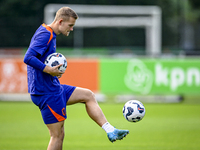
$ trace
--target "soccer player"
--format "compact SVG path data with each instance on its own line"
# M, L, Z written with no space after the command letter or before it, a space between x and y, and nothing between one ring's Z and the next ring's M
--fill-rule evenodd
M56 52L56 36L60 34L67 36L69 35L70 31L72 31L78 16L71 8L67 7L61 7L56 13L54 21L49 25L43 24L39 27L35 33L32 38L28 49L24 57L24 61L27 65L28 91L34 104L38 106L41 112L44 122L49 130L50 136L50 141L47 150L61 150L62 148L64 136L64 122L66 118L66 105L70 105L78 103L84 103L88 114L97 124L105 130L110 141L112 142L123 139L129 132L128 130L120 130L113 127L107 120L98 104L92 91L88 89L66 85L61 85L58 79L62 76L63 72L59 71L58 69L62 64L52 67L46 66L44 63L46 57L50 54Z

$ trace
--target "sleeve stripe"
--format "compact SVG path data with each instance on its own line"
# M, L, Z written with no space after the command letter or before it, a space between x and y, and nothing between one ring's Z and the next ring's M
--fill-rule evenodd
M51 29L52 28L43 23L42 26L44 27L49 31L50 31L51 34L49 40L47 44L47 46L52 39L53 37L53 30Z

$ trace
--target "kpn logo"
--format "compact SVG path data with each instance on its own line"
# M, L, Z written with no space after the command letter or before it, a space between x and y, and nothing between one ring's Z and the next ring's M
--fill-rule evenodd
M198 67L198 64L193 66L191 64L191 66L186 68L182 65L181 67L181 65L173 67L169 66L165 66L159 63L156 63L155 66L155 82L156 86L162 86L169 87L170 90L174 92L174 91L178 91L180 87L184 87L185 89L192 88L198 88L200 85L200 71Z
M130 89L135 92L137 92L143 94L148 94L150 91L152 87L153 81L153 74L146 66L141 60L137 59L132 59L134 60L130 60L127 66L127 70L126 74L124 78L125 85Z
M156 61L152 64L151 62L151 70L147 68L149 67L150 68L148 63L145 64L145 63L138 59L134 59L129 61L127 66L127 70L124 77L124 82L127 87L134 92L136 92L140 94L149 94L150 92L159 93L166 93L164 92L173 93L180 93L187 92L189 93L190 91L194 92L199 93L200 83L200 67L198 63L193 63L189 65L188 64L187 60L181 63L180 63L176 61L169 62L163 61ZM153 69L152 67L153 64Z

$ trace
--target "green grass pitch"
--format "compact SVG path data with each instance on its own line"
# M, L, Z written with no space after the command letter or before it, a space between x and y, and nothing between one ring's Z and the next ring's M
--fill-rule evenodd
M200 150L200 105L190 104L145 104L146 114L143 120L137 123L131 123L125 120L122 114L122 110L123 104L104 104L100 104L100 105L109 122L116 127L122 129L129 129L130 133L127 137L120 141L113 143L109 142L106 133L88 117L83 104L78 104L67 107L68 118L65 122L65 136L63 149L70 150L148 150ZM49 141L49 132L42 120L39 109L35 105L30 102L0 102L0 150L42 150L46 149Z

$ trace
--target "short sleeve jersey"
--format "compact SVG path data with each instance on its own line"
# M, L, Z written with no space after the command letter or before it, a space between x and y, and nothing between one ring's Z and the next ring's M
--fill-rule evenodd
M43 72L43 71L36 69L31 66L27 65L28 88L28 92L31 94L39 95L50 94L59 93L61 89L61 86L59 81L57 77L54 77L49 74ZM29 46L28 51L34 51L38 53L39 54L37 58L43 63L48 55L52 53L56 52L56 35L50 27L45 24L42 24L36 31L32 38Z

